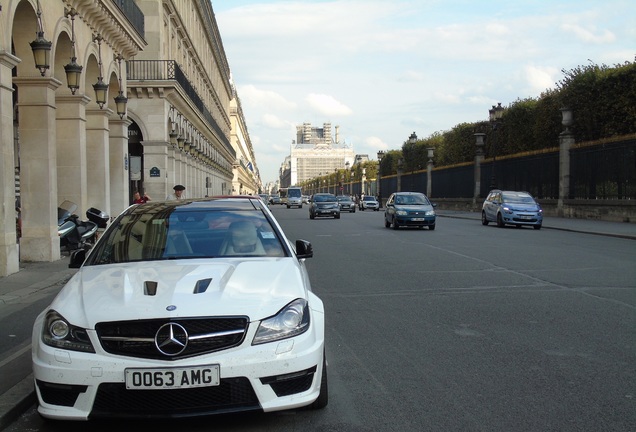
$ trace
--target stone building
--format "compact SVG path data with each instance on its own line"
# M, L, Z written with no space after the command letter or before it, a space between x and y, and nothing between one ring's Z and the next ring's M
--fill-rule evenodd
M355 153L351 146L339 141L339 126L335 126L335 139L332 134L331 123L324 123L322 128L315 127L308 123L297 125L296 139L292 143L290 147L290 156L286 159L281 168L281 184L285 186L299 184L304 181L324 175L353 165L355 161Z
M236 93L230 78L230 72L210 0L0 0L0 116L1 152L0 188L2 192L0 211L0 276L18 272L20 261L53 261L61 258L57 228L57 206L66 199L78 204L78 215L84 219L86 210L93 206L115 217L130 204L133 191L138 188L155 200L163 200L176 184L185 184L187 197L230 193L237 179L244 192L257 191L260 183L257 166ZM21 231L17 230L15 205L17 196L20 200Z

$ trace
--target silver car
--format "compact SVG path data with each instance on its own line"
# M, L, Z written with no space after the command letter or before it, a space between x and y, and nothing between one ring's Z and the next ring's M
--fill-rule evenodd
M481 219L483 225L488 225L489 222L496 222L498 227L503 227L508 224L513 225L519 228L524 225L531 226L535 229L541 229L543 220L543 211L541 207L528 192L512 191L492 190L482 205L482 212Z

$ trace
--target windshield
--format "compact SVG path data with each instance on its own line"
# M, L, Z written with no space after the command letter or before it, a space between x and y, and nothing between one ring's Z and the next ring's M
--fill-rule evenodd
M171 209L164 212L131 213L118 218L106 232L104 236L89 255L87 264L92 265L141 261L223 257L232 256L285 256L284 248L275 229L263 213L254 211L227 210L203 211L175 211Z
M429 201L425 195L417 194L412 194L408 195L400 195L396 196L395 201L396 204L411 205L430 205Z
M372 196L366 196L362 199L365 201L376 201L374 197Z
M503 193L502 196L503 201L508 203L527 204L534 204L534 200L531 196L527 194L513 193Z
M288 197L295 198L301 198L302 194L302 193L301 189L288 189Z
M328 194L324 194L326 195L315 195L314 197L314 201L317 202L332 202L336 201L336 197L334 195Z

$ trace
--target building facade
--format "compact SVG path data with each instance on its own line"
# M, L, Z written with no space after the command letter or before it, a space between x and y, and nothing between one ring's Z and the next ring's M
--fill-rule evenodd
M257 192L260 183L255 159L210 1L206 0L0 0L0 112L1 154L0 189L3 193L0 214L0 277L17 272L21 261L53 261L61 258L57 225L57 206L66 199L78 204L78 215L84 219L86 210L94 206L114 217L128 206L135 190L145 192L154 200L164 200L176 184L184 184L188 198L231 193L236 183L243 192ZM18 214L16 197L21 204Z
M289 175L281 176L281 183L287 186L298 184L310 179L322 176L335 171L351 166L355 163L355 153L351 146L339 140L339 126L335 126L335 139L332 133L332 123L324 123L322 128L312 126L309 122L297 126L296 140L292 141L290 148L290 156L283 165L281 172L288 171ZM288 179L288 183L283 183L283 178Z

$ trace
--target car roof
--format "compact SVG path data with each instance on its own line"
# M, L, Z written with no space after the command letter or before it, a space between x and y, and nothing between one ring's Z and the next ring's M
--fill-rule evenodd
M223 210L255 210L261 208L261 199L257 196L236 195L232 196L218 196L196 199L189 199L170 201L150 201L146 203L130 207L129 214L140 214L170 211L177 213L181 212L200 211Z

